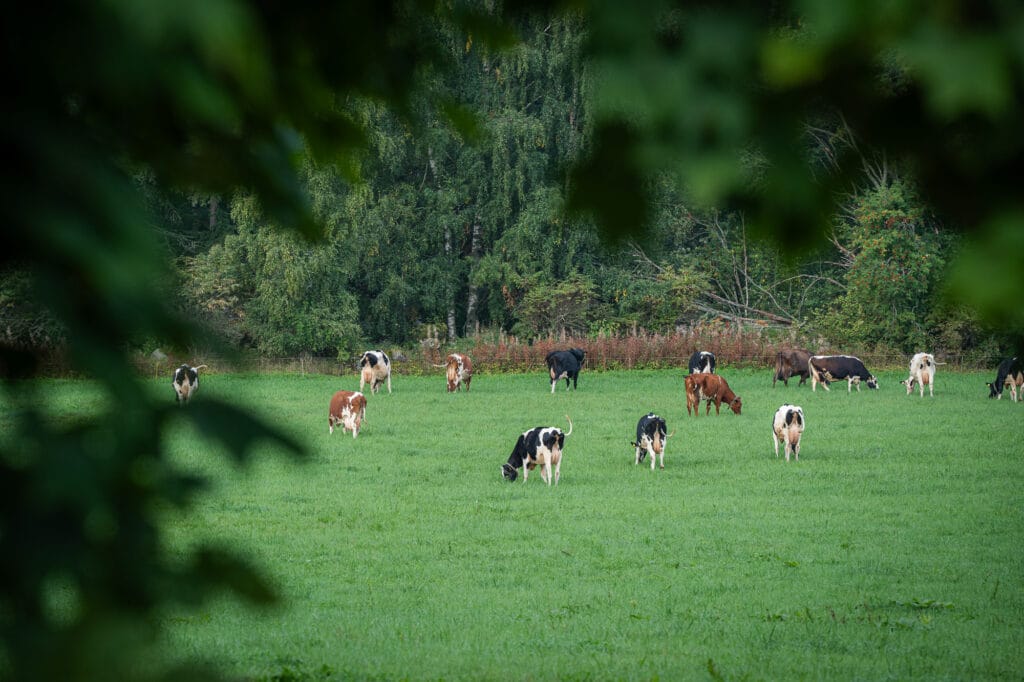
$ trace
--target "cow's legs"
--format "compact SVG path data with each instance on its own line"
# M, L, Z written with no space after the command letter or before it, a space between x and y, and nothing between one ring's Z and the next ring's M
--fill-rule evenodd
M659 456L659 465L661 469L664 469L664 465L665 447L663 443L661 454ZM653 458L652 456L652 471L653 469Z
M648 446L647 450L648 454L651 459L651 470L653 471L655 468L655 460L658 458L652 447Z
M772 438L774 449L775 457L778 458L778 450L779 442L778 437L773 428Z

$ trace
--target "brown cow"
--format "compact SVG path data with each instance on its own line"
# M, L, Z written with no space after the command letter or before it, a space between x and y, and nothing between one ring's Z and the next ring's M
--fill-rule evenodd
M693 410L692 415L697 416L701 399L707 401L706 415L710 413L711 402L715 402L716 414L720 414L720 406L724 401L737 416L741 413L741 399L729 387L726 381L720 375L699 373L685 376L685 388L688 414Z
M457 353L452 353L447 356L446 366L447 382L447 391L450 392L461 390L461 385L464 384L467 392L470 390L470 384L472 376L472 363L468 355Z
M362 393L342 390L335 393L330 403L329 412L329 431L332 435L336 425L342 425L345 432L351 430L354 439L356 438L362 423L365 419L366 399Z
M803 350L787 349L779 352L776 358L775 373L773 377L773 389L777 380L782 380L788 388L788 378L798 375L801 377L798 385L804 385L809 375L808 362L811 356L810 352Z

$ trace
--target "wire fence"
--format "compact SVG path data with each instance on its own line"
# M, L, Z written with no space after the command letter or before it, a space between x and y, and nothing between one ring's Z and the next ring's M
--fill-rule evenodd
M341 361L334 358L309 356L227 358L207 356L184 361L189 364L207 364L206 373L239 374L282 374L342 376L359 374L357 359ZM622 354L588 353L583 367L594 372L627 369L687 369L690 355L663 355L639 358L634 355ZM489 353L477 355L470 352L476 374L526 373L546 370L543 353L519 353L499 357ZM426 375L443 373L443 355L436 357L419 355L411 357L400 352L392 354L393 373L400 375ZM944 371L977 371L994 369L1003 358L996 356L981 356L965 354L936 354L936 361L944 365ZM767 357L763 352L735 355L716 354L718 368L761 368L771 371L775 366L774 353ZM857 355L871 371L907 370L910 359L909 355L890 353L866 353ZM139 375L154 377L169 376L182 362L137 357L134 362Z

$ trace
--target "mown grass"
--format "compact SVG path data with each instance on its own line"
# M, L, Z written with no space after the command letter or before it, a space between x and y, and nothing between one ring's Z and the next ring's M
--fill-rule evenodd
M194 612L174 611L165 616L168 657L198 656L215 661L232 675L261 679L1020 679L1024 672L1024 522L1021 425L1024 405L986 399L986 375L939 373L936 398L907 397L896 373L882 375L880 391L812 393L808 387L771 388L770 372L721 369L744 402L743 414L687 418L680 371L583 373L578 392L549 394L545 375L478 375L469 394L446 395L441 377L395 377L394 394L369 396L368 421L360 438L327 433L327 405L333 390L358 386L353 376L209 376L196 399L213 394L246 404L307 442L312 456L300 465L265 451L241 472L183 427L171 436L173 457L217 482L190 514L167 513L172 553L211 538L251 553L284 597L280 607L260 611L226 598ZM564 426L567 412L574 420L558 487L545 487L535 471L527 484L503 482L498 473L520 431L539 424ZM631 441L637 419L650 409L667 418L671 432L664 471L634 466ZM799 463L773 458L770 417L783 402L802 404L808 422ZM51 393L63 395L83 384L62 382ZM174 398L162 380L152 388Z

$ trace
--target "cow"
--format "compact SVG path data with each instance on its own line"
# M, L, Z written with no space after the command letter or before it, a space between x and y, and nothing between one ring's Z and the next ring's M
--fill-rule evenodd
M364 351L359 363L361 370L359 391L363 391L365 385L370 384L371 392L375 394L386 381L389 395L391 392L391 363L386 353L380 350Z
M551 393L554 393L557 382L564 378L566 382L566 390L568 390L571 378L573 390L576 390L578 375L584 361L585 351L579 348L574 348L569 350L553 351L546 356L545 361L548 368L551 384Z
M351 431L353 438L357 437L363 421L365 421L366 397L360 392L340 390L333 395L329 408L329 433L333 435L334 427L340 424L345 432Z
M667 435L667 428L665 420L653 413L648 413L639 420L636 430L636 441L630 442L635 448L635 465L638 465L649 453L651 460L651 471L655 469L655 459L660 457L660 468L664 470L664 453L667 439L675 433Z
M906 386L907 391L907 395L910 395L916 382L920 390L920 395L923 399L924 388L927 384L931 398L933 395L933 391L936 363L933 355L924 352L915 354L911 360L909 368L909 377L900 383Z
M782 380L788 388L788 378L798 375L801 377L798 385L804 385L809 375L808 362L811 356L810 352L805 350L788 349L778 352L776 358L775 373L773 377L773 389L778 380Z
M457 353L450 353L446 359L447 392L454 392L460 390L464 383L467 392L469 392L472 375L472 363L468 355Z
M856 357L845 355L838 355L830 356L816 355L809 358L808 367L812 382L812 391L816 391L816 384L821 383L826 390L830 390L829 385L832 381L836 381L844 379L848 380L848 392L852 392L852 386L855 384L860 392L860 382L864 380L870 389L878 389L877 379L869 373L863 363Z
M565 415L570 427L567 433L556 427L534 427L520 435L513 450L506 463L501 466L501 475L511 483L517 478L517 469L523 468L523 482L527 480L529 471L542 464L541 477L550 487L552 483L552 463L554 467L554 482L557 486L560 479L560 466L565 439L572 434L573 426L571 419Z
M698 416L700 400L707 401L706 415L710 413L710 405L714 402L716 409L716 415L720 414L720 405L724 402L737 415L741 414L742 400L730 388L725 379L718 375L703 373L695 373L685 377L685 385L686 401L688 414L692 412L693 416Z
M194 367L187 364L183 364L173 372L172 385L175 391L177 403L179 406L187 404L191 398L198 389L199 384L198 379L198 374L199 370L208 368L205 364Z
M713 353L706 351L695 351L691 356L689 362L689 374L700 373L715 373L716 359Z
M1004 387L1010 387L1012 400L1017 403L1018 397L1018 387L1024 386L1024 366L1018 357L1004 359L999 365L995 382L986 384L990 390L989 398L1001 399Z
M799 456L800 443L805 424L803 409L799 406L786 404L777 409L773 419L772 432L772 438L775 450L775 456L778 457L778 451L779 441L784 442L785 461L789 461L791 451L798 462Z

